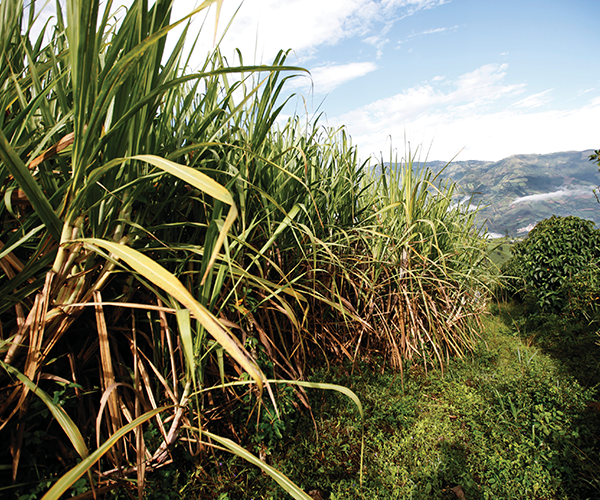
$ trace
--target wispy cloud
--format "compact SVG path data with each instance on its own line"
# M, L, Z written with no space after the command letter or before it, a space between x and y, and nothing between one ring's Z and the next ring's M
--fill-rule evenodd
M579 198L583 196L591 197L593 194L593 190L596 186L591 186L586 189L562 189L552 192L537 194L517 198L510 204L513 205L525 202L530 202L545 201L554 199L567 197L572 198Z
M438 80L411 87L391 97L376 101L329 120L335 125L346 125L363 158L390 149L390 136L394 145L400 146L405 137L415 145L421 145L428 150L431 144L430 160L449 160L460 152L459 160L499 160L518 151L522 153L548 153L562 150L591 149L597 142L597 117L600 112L600 97L593 98L586 104L575 109L538 111L538 108L512 106L521 101L526 85L522 83L506 83L508 68L507 64L488 64L452 80Z
M535 94L529 96L513 104L512 106L518 108L524 108L531 109L542 106L549 103L551 99L550 94L553 89L550 89L545 91Z
M474 107L482 107L507 95L513 95L519 93L525 85L506 85L502 83L507 65L489 64L462 75L452 82L453 89L449 91L443 91L429 83L422 84L405 90L391 97L379 100L339 117L340 120L350 123L362 123L361 128L366 131L380 130L398 123L409 123L431 114L437 111L451 109L458 114Z
M418 33L409 35L408 37L411 38L416 37L433 34L445 33L451 31L456 31L456 30L461 27L458 25L454 25L456 26L438 28L426 30L423 31Z
M269 63L280 49L292 49L300 64L311 59L320 47L337 44L344 40L357 36L367 43L374 44L378 50L382 50L382 44L386 43L385 34L396 21L424 9L430 9L448 2L442 0L244 0L222 44L222 51L230 57L235 47L241 49L247 61ZM241 3L232 0L223 3L218 37ZM182 17L192 9L190 0L175 0L174 9L174 18ZM214 30L214 17L210 17L204 28L203 39L208 42L212 41ZM210 43L202 43L209 48Z
M585 94L597 90L594 88L590 88L583 90L578 93L577 95L578 97Z
M372 62L357 62L346 64L336 64L318 67L310 70L311 75L306 77L302 76L291 81L288 88L302 88L307 89L312 88L318 94L328 93L337 87L345 83L354 79L359 78L377 69L377 65Z
M454 32L462 26L456 24L455 26L430 29L407 35L406 38L397 42L397 45L400 46L414 38L417 38L429 35L439 34L443 34L451 32Z
M370 36L362 40L366 43L373 46L377 49L377 59L381 58L383 54L383 50L384 46L388 44L390 41L389 39L379 35L373 35L375 36Z
M414 14L420 10L426 10L449 3L452 0L385 0L382 2L386 7L396 8L401 7L405 9L400 18L404 18Z

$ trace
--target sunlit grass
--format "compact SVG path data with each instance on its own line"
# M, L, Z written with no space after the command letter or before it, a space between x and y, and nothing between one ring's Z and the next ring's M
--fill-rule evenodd
M510 314L521 319L519 311L503 304L501 315L491 315L483 320L483 332L470 357L450 362L443 377L437 368L426 373L418 363L406 369L404 380L389 371L373 370L374 365L337 365L329 371L321 370L312 377L346 385L362 396L366 419L365 479L362 489L355 480L356 457L359 443L358 424L353 409L343 398L331 393L313 394L314 424L309 416L296 416L286 435L272 447L269 459L277 466L323 498L438 498L451 499L463 494L467 498L535 499L540 498L575 499L594 498L599 492L598 473L597 413L588 403L595 400L598 388L587 384L586 369L575 371L569 369L569 354L561 356L545 348L541 332L535 342L503 320ZM274 488L235 459L225 460L208 461L202 473L191 480L186 492L206 492L205 486L221 474L218 490L234 499L242 489L257 497L285 498L281 491ZM561 327L544 332L552 337ZM315 463L312 469L302 468L303 463Z

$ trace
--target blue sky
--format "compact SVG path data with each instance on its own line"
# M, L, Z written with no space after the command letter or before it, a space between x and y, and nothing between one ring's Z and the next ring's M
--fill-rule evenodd
M269 63L280 49L293 49L287 62L310 69L311 77L301 76L290 82L287 90L298 95L285 110L286 114L323 112L322 123L333 127L345 125L362 158L375 154L389 160L390 146L402 157L406 140L431 160L476 160L497 160L515 154L542 153L600 148L600 31L596 22L600 15L600 1L588 0L244 0L222 43L222 52L233 61L233 48L240 47L246 62ZM201 64L214 36L214 8L203 30L202 42L206 48L197 50L197 65ZM224 0L219 27L219 35L240 4L240 0ZM191 12L193 1L175 0L174 19ZM198 30L204 16L199 16L192 30Z
M345 125L362 157L374 154L389 157L390 145L403 155L405 138L432 160L449 160L459 153L457 160L497 160L510 155L600 148L600 31L597 25L600 3L596 0L245 0L221 47L229 55L235 45L242 48L246 60L268 63L279 49L293 49L289 62L309 68L313 78L300 77L289 85L289 91L303 95L311 111L323 111L327 125ZM228 19L239 1L224 0L222 20ZM299 113L303 112L301 101L295 101Z

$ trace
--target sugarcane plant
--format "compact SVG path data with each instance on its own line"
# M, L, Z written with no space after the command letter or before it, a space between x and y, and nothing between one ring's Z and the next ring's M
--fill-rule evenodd
M229 88L224 96L214 93L218 75L288 69L283 67L225 67L212 55L200 72L185 76L180 71L185 29L171 55L164 54L166 33L195 14L220 1L208 0L183 19L170 24L171 1L157 1L150 9L145 1L134 1L122 18L117 18L109 0L101 13L98 1L67 2L66 22L59 3L49 43L44 43L45 30L33 42L29 36L35 20L35 1L29 5L26 31L21 33L24 15L23 2L2 2L2 125L0 133L0 154L4 191L1 263L4 274L2 302L4 390L0 412L1 428L12 426L11 449L13 482L17 475L30 395L37 394L49 405L80 456L79 475L90 469L102 454L109 453L110 460L122 473L123 459L134 464L141 496L145 470L162 464L184 421L202 430L199 411L191 421L185 416L190 399L202 382L201 363L206 350L224 352L256 383L259 399L267 379L230 329L207 308L207 290L218 290L223 273L211 282L211 271L239 211L229 191L201 170L168 160L169 155L184 148L189 139L171 124L201 115L204 143L195 145L199 156L214 146L217 154L228 146L219 143L244 103L232 107ZM83 350L92 342L100 358L99 380L102 391L97 410L96 437L98 451L91 455L76 424L50 400L39 386L43 379L66 381L48 367L49 359L74 341ZM163 241L165 234L178 237L187 230L203 271L196 289L182 284L180 264L169 265L178 241ZM161 375L163 357L151 348L159 346L136 328L132 307L157 312L162 340L166 340L171 381ZM130 444L119 439L125 432L153 417L164 436L161 445L150 454L139 429L135 432L135 460L129 460ZM130 374L120 370L122 355L108 327L120 322L132 321L125 339L132 362ZM187 225L179 221L178 195L183 193L201 207L202 217ZM93 307L96 337L82 336L77 326ZM78 476L69 473L46 496L56 499ZM71 382L77 382L81 368L74 359L83 352L69 351ZM168 398L174 419L167 430L164 423L164 396ZM117 308L107 322L107 290ZM169 207L161 196L170 191ZM161 384L159 402L154 382ZM175 323L166 320L166 313L177 319ZM195 89L204 82L204 95ZM139 282L145 291L136 294ZM152 226L163 215L157 228Z
M472 212L456 201L454 183L442 183L410 154L387 170L381 160L377 174L367 161L361 161L345 130L322 127L317 119L279 119L287 100L286 81L303 70L286 64L286 52L280 52L271 65L246 65L239 50L229 62L216 47L199 48L199 38L189 33L189 20L214 5L218 14L222 0L206 0L185 18L171 22L171 0L134 0L127 9L91 0L56 2L56 18L34 38L37 2L24 9L22 0L0 1L0 104L0 183L4 195L0 204L0 328L0 432L10 435L10 469L16 482L34 400L46 404L79 456L79 464L57 481L45 498L57 498L86 472L91 490L120 486L119 478L135 476L139 497L143 496L146 473L167 463L172 447L183 442L192 455L200 455L207 445L229 449L261 467L295 498L309 498L291 480L210 427L223 416L213 393L234 409L242 390L278 413L274 387L284 380L295 383L300 404L310 405L304 389L316 386L304 381L311 364L382 356L395 370L411 359L444 365L449 356L467 352L483 305L487 280L481 261L486 253ZM49 396L57 383L70 388L77 397L77 418ZM208 54L199 70L191 72L186 40ZM165 38L176 26L184 26L170 54L166 52ZM158 442L148 443L143 431L151 423L159 432ZM361 413L360 401L344 388L334 388L351 397ZM260 358L268 358L268 373Z

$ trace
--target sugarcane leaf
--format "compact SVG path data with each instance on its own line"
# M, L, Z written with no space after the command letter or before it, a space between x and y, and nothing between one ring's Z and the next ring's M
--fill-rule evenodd
M67 435L77 452L82 458L86 458L89 454L87 447L79 429L61 406L53 403L53 401L46 392L41 389L25 375L14 367L0 360L0 365L11 375L15 376L32 392L41 399L43 403L47 406L53 416Z
M182 165L160 157L152 155L137 155L130 158L147 162L179 178L189 184L206 193L216 199L230 206L234 204L233 199L229 191L213 179L201 172L188 166Z
M293 498L301 500L311 500L311 497L306 493L286 476L276 469L270 466L251 453L228 438L222 437L201 429L201 433L223 446L236 455L259 467L263 471L270 476L288 492Z
M153 417L157 414L172 407L173 406L167 406L154 409L145 413L130 423L121 428L108 439L95 451L59 479L53 486L42 498L42 500L59 500L64 492L71 486L85 473L122 437L129 432Z
M256 382L262 391L264 376L261 371L225 326L221 324L215 316L197 301L176 277L159 264L140 252L125 245L99 239L90 238L78 240L93 248L99 246L125 262L146 279L172 296L185 306L213 337L247 372Z
M237 208L229 191L207 175L194 169L154 155L138 155L131 158L149 163L179 178L216 199L230 206L228 214L215 244L204 275L200 283L205 284L209 272L213 265L224 242L228 232L237 217Z
M188 309L177 309L176 316L185 357L187 361L187 364L191 372L195 384L196 381L196 366L193 347L193 342L190 319L190 313Z
M15 179L20 187L25 193L29 201L32 205L36 213L40 218L50 233L56 241L60 241L60 238L63 225L40 187L28 169L9 142L0 128L0 159Z

